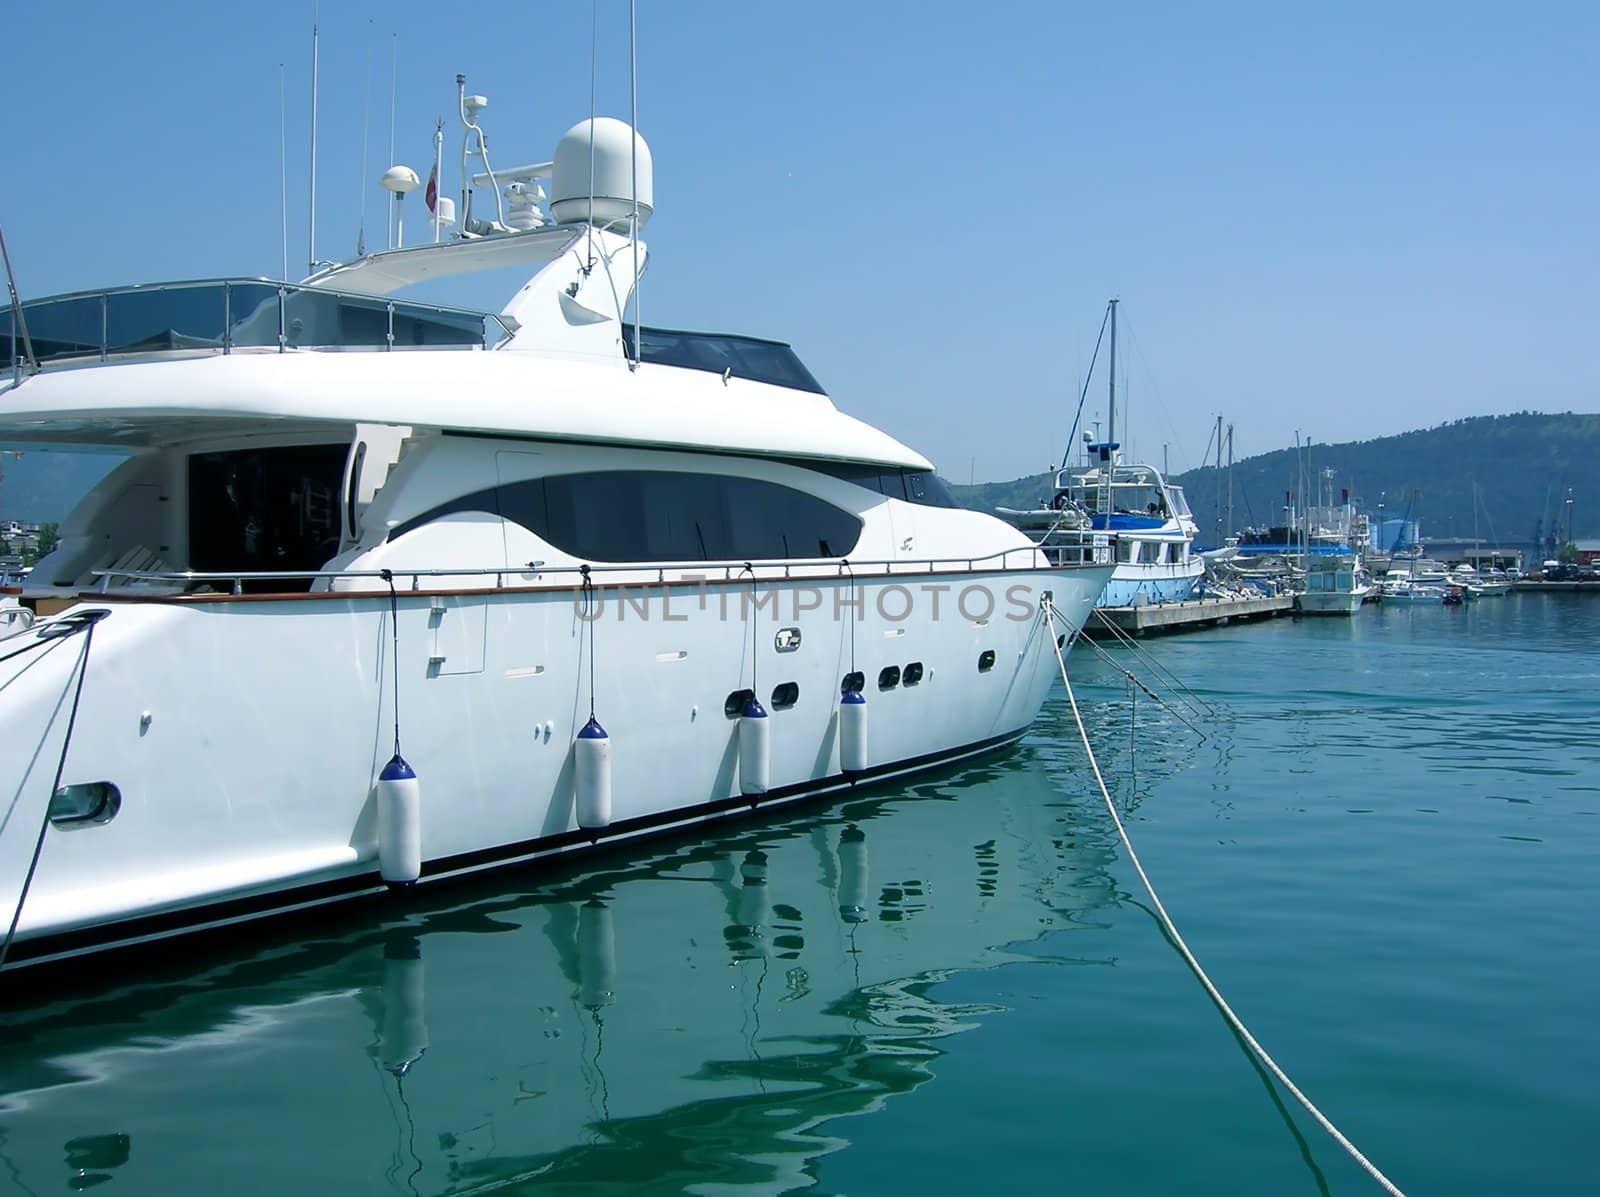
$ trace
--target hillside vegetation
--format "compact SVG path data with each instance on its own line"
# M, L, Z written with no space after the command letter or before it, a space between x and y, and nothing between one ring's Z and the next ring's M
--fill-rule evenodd
M1566 497L1571 487L1573 536L1600 535L1600 414L1520 414L1467 418L1436 427L1367 441L1311 446L1308 457L1311 499L1323 468L1333 468L1335 496L1346 487L1362 511L1373 513L1382 501L1386 518L1409 513L1421 521L1423 537L1472 537L1476 505L1478 536L1514 545L1532 542L1537 526L1564 539L1567 531ZM1297 453L1292 447L1235 462L1233 473L1234 527L1282 522L1286 492L1300 489ZM960 501L972 509L992 511L995 506L1027 507L1050 492L1050 475L1038 474L1012 481L952 487ZM1201 543L1217 541L1218 470L1209 467L1186 472L1171 479L1184 488L1201 529Z

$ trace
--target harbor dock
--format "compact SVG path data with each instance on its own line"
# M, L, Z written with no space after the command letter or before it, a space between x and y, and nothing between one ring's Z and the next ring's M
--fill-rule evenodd
M1293 613L1294 599L1292 595L1262 596L1257 597L1192 599L1176 602L1119 607L1099 608L1095 617L1086 622L1083 635L1105 637L1115 635L1102 621L1108 622L1119 632L1138 637L1153 633L1167 633L1224 625L1237 620L1267 619Z

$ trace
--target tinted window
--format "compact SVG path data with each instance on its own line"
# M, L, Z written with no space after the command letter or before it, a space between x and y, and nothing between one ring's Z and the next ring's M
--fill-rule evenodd
M736 335L696 333L645 327L641 330L642 362L706 371L821 394L826 392L787 344ZM624 330L625 350L632 356L634 328L629 324Z
M929 506L954 508L959 506L944 481L932 471L908 471L901 471L907 490L908 501Z
M955 508L960 507L944 482L932 471L840 463L803 462L798 464L883 494L888 497L922 505Z
M607 471L547 477L509 484L460 498L396 527L390 539L453 512L482 511L499 514L580 560L605 562L765 560L844 556L854 550L862 528L860 519L813 496L767 481L717 475L660 471Z
M348 446L318 445L243 450L193 455L189 458L190 564L197 571L291 572L316 570L338 552L341 528L340 490ZM246 583L245 590L282 590L291 586L309 587L310 582L264 582Z

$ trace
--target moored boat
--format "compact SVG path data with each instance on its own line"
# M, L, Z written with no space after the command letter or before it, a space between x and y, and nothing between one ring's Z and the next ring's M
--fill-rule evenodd
M1030 535L1057 560L1073 560L1086 528L1095 533L1095 545L1113 554L1115 567L1098 603L1105 608L1180 601L1189 597L1205 574L1205 561L1192 549L1197 527L1181 487L1170 485L1155 466L1122 462L1116 436L1116 360L1118 299L1107 303L1110 328L1108 434L1103 442L1084 432L1084 462L1074 466L1062 465L1055 475L1052 494L1032 510L998 509L998 513Z
M1366 600L1372 589L1372 584L1356 555L1312 558L1308 564L1304 578L1304 589L1296 596L1296 608L1304 614L1353 615Z
M569 129L550 162L498 175L494 219L474 219L464 178L461 235L324 268L300 283L231 279L107 289L20 304L6 315L12 379L0 394L0 442L32 448L115 449L131 455L77 506L19 596L39 618L0 650L0 781L11 807L0 841L0 962L38 963L459 874L852 787L1011 745L1028 729L1057 673L1054 644L1079 631L1112 570L1083 556L1055 561L1004 521L955 507L924 456L841 412L785 343L639 326L623 317L648 255L639 233L653 207L649 147L622 122L600 119ZM446 276L513 266L534 272L498 315L399 300L397 291ZM461 100L468 148L480 111Z

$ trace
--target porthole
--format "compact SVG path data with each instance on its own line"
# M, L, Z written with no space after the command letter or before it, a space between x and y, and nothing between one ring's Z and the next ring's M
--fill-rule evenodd
M1058 649L1064 649L1067 641L1067 636L1064 634L1057 636L1056 645Z
M901 672L899 666L889 666L881 670L878 679L878 686L880 690L891 690L900 684Z
M924 675L924 665L919 662L913 662L905 666L902 676L902 683L907 686L912 686L920 683Z
M771 696L771 704L774 710L781 710L791 708L797 703L799 695L799 684L791 681L782 683L775 687Z
M108 823L120 811L121 797L118 787L108 781L64 785L57 790L50 801L48 816L52 825L65 829Z
M978 659L978 671L981 673L992 670L996 662L996 653L992 650L984 650L980 655Z
M750 699L754 697L754 690L747 689L735 690L727 696L724 707L725 715L729 718L737 718L742 715Z
M859 693L864 689L865 681L863 672L856 671L846 674L841 681L840 690L841 696L851 693Z

